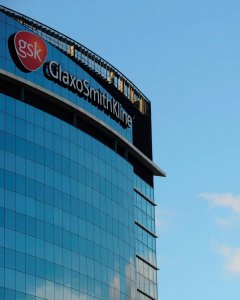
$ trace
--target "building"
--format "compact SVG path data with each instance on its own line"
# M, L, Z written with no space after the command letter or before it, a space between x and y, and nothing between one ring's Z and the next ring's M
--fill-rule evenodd
M28 17L0 5L0 183L0 299L13 300L42 300L113 299L140 300L157 299L157 277L156 244L153 185L153 176L165 176L164 172L152 162L151 113L151 104L144 94L118 70L99 56L79 43L52 29Z

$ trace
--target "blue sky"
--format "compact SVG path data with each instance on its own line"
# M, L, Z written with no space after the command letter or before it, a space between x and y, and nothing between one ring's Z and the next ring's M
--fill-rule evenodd
M54 0L50 1L8 0L0 3L32 17L75 39L100 55L119 69L129 78L148 96L152 103L154 154L154 160L168 174L166 179L156 178L155 183L156 190L155 197L157 202L158 262L160 269L158 274L159 288L159 300L213 300L240 299L240 186L239 182L240 158L240 121L239 117L240 107L240 2L236 0L132 0L112 1L108 0L70 1Z

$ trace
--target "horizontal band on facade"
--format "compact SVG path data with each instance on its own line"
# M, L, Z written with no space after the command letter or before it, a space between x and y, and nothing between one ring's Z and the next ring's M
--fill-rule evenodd
M151 267L156 270L159 270L159 268L155 266L140 256L141 255L136 254L136 257Z
M157 206L158 205L145 195L139 190L135 187L134 186L134 191L141 196L147 201L153 205L153 206Z
M157 300L157 299L152 297L138 288L137 289L138 293L139 292L145 296L146 296L150 299L153 300Z
M40 86L2 69L0 69L0 78L4 79L11 83L24 87L25 89L36 93L36 95L43 96L47 97L48 101L57 105L64 107L67 111L71 111L75 113L83 120L91 126L106 136L113 139L117 141L117 143L127 151L138 161L151 172L156 176L166 176L165 172L163 171L146 156L133 145L124 137L104 122L97 118L93 115L82 108L78 106L66 99Z
M148 229L143 225L137 221L135 221L136 226L137 225L147 232L155 238L158 238L158 236L154 233Z

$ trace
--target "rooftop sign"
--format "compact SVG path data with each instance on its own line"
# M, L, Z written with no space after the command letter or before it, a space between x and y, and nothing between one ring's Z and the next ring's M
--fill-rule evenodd
M64 70L61 65L54 61L49 61L51 62L45 63L45 74L49 79L53 80L59 84L78 94L80 97L84 97L86 99L94 105L105 112L105 113L110 115L118 121L122 123L124 127L132 127L132 119L130 115L124 110L122 106L119 102L112 98L108 98L107 94L103 92L99 89L97 90L90 86L89 82L86 80L82 80L76 77L70 73Z
M68 89L87 100L94 105L120 123L124 127L132 128L132 117L127 113L119 102L113 98L108 98L107 94L99 89L93 88L87 80L80 79L62 68L62 65L55 61L51 61L44 63L47 56L47 46L44 40L39 37L39 36L27 31L19 31L14 36L9 39L11 45L11 39L13 38L14 53L12 53L13 59L18 66L25 72L34 71L38 70L43 64L44 70L44 74L47 78Z

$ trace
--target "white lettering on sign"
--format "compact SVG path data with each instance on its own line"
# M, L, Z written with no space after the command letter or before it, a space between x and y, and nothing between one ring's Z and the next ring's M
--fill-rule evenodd
M78 94L79 96L87 98L89 102L90 102L121 123L125 127L132 128L132 118L124 109L120 103L116 100L112 98L108 98L107 94L103 92L99 89L97 90L91 86L87 80L82 80L77 78L73 75L62 69L61 65L54 61L49 61L51 62L45 64L46 76L50 79L54 80L59 84L66 87L70 90Z
M18 41L18 45L19 47L17 49L19 56L23 57L21 58L26 58L27 56L32 57L35 59L38 59L39 62L43 62L42 61L39 54L42 50L43 49L38 49L37 44L37 42L34 42L34 44L28 43L25 40L21 39Z

